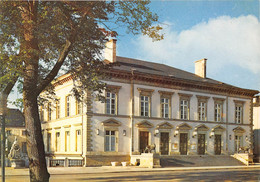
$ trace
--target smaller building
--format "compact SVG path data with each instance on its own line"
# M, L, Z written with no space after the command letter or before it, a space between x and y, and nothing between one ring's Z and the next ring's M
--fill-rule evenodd
M6 156L7 156L16 137L21 150L23 156L27 156L26 142L25 123L25 119L23 113L20 111L21 110L8 108L7 111L6 118L5 116L6 128Z
M253 100L253 122L254 140L253 139L254 144L254 148L253 152L254 154L254 158L255 162L260 162L260 97L258 94Z

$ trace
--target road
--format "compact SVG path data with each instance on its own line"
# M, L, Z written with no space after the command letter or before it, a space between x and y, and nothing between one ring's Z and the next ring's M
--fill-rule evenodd
M77 174L51 175L50 182L62 182L66 181L71 182L82 182L86 181L95 182L120 182L143 181L147 182L152 181L159 182L166 182L172 181L176 182L183 181L201 181L205 182L212 181L216 182L217 181L223 181L227 182L234 181L245 181L260 182L260 168L256 169L237 169L213 170L204 170L182 171L166 171L144 172L121 172L93 174ZM6 182L29 182L29 176L6 176Z

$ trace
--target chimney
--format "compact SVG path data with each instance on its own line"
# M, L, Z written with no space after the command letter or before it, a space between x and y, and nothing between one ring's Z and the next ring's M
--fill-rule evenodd
M105 60L106 60L112 63L116 62L116 41L118 40L114 39L109 40L106 44L106 48L104 50L104 56Z
M200 76L198 77L206 78L206 63L207 59L205 57L204 59L200 59L202 60L195 61L195 75Z

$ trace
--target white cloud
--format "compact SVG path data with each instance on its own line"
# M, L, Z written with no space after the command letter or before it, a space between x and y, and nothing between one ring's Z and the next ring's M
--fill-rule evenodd
M136 46L139 54L142 59L160 62L180 68L192 71L190 67L193 67L194 61L204 58L208 58L208 69L213 75L221 69L225 69L229 65L234 65L246 69L255 74L260 74L260 23L256 17L251 15L247 16L241 16L236 18L232 18L228 16L222 16L215 19L211 19L207 22L203 22L194 26L190 29L179 32L174 31L169 28L164 28L165 39L158 42L154 42L149 38L141 35L136 42Z

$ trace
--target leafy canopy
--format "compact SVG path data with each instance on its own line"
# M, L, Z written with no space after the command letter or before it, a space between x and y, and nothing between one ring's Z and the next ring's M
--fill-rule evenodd
M88 89L96 91L100 90L105 87L98 79L102 74L102 70L107 69L112 65L102 63L102 52L105 44L108 40L107 32L113 32L109 35L116 36L117 34L115 26L123 26L127 28L127 33L131 33L135 34L142 33L149 36L155 40L159 40L163 38L159 33L161 26L151 26L158 21L158 16L149 10L149 1L45 1L34 2L38 6L34 6L28 1L1 1L0 4L0 62L1 66L0 71L0 81L1 87L5 87L10 81L16 81L17 77L23 78L25 75L25 67L29 64L36 64L37 70L37 86L35 90L38 94L49 87L51 82L58 74L59 70L63 70L63 73L71 73L75 79L79 79L83 84L75 84L74 92L79 94L80 90ZM37 61L28 59L28 55L35 55ZM33 35L34 39L29 46L27 40ZM29 17L25 16L26 12ZM27 33L32 31L32 34Z

